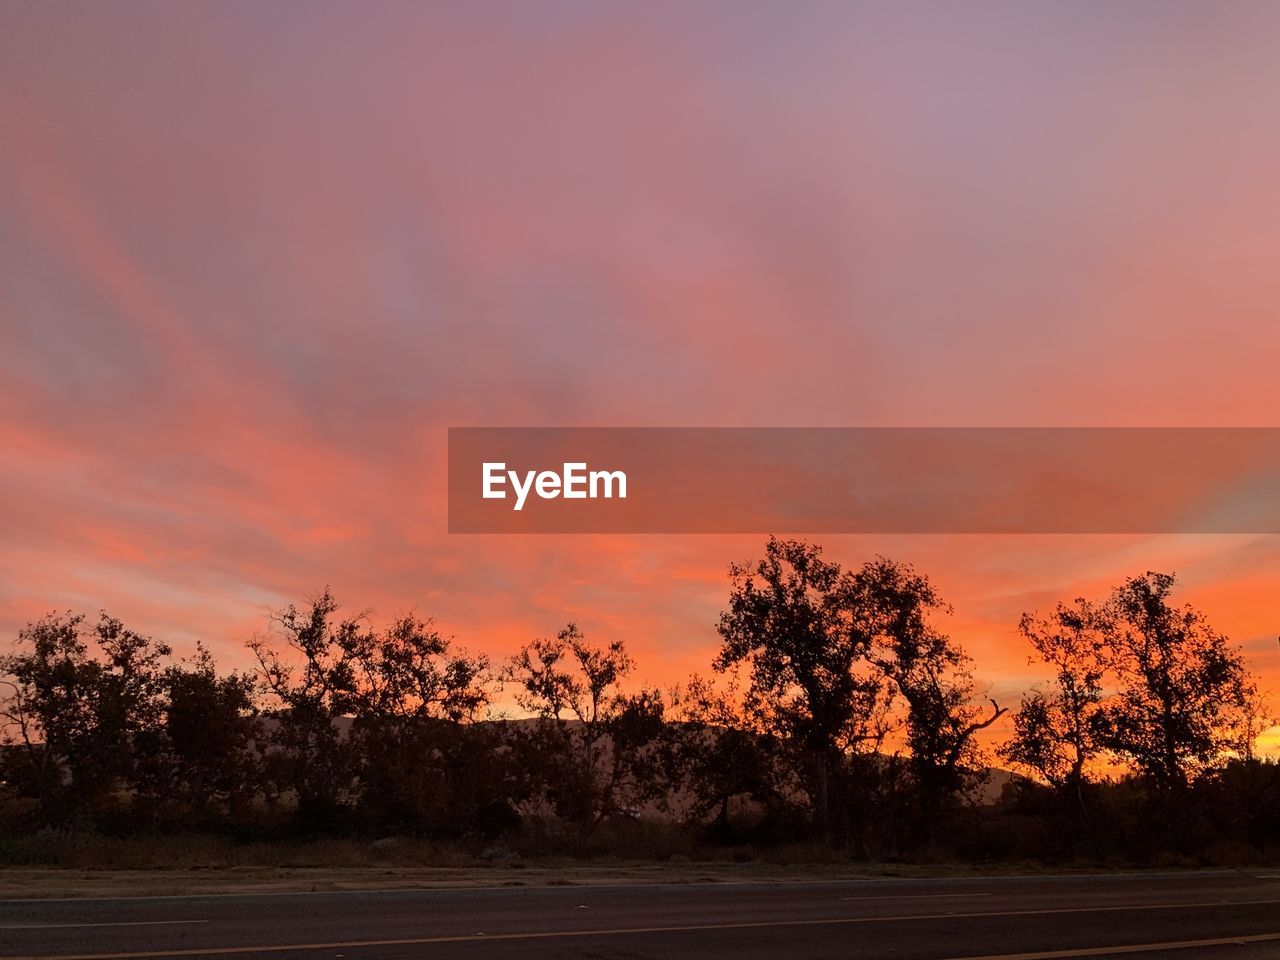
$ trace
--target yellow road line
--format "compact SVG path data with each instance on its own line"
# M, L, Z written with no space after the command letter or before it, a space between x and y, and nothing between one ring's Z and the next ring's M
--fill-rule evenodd
M149 926L204 924L210 922L206 919L189 919L187 920L130 921L102 922L58 923L44 923L0 925L0 931L50 929Z
M1071 958L1080 958L1199 948L1215 946L1242 945L1280 940L1280 933L1271 933L1220 938L1130 945L993 955L977 957L952 958L952 960L1067 960Z
M454 943L556 939L815 926L828 926L935 920L986 919L1010 917L1178 909L1212 908L1280 904L1280 899L1265 900L1097 906L1015 911L948 913L887 916L778 920L554 931L534 931L488 934L481 933L438 936L242 946L209 947L69 955L60 954L5 957L1 960L149 960L153 958L239 955Z
M841 901L866 901L889 900L914 900L956 898L976 898L993 896L991 893L956 893L952 894L925 894L921 895L911 894L863 896L840 897Z

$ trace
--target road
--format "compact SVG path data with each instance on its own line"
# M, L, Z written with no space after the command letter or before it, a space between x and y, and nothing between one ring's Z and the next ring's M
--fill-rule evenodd
M1149 960L1273 960L1280 957L1280 870L1239 872L922 880L879 880L520 888L62 900L0 901L0 958L110 960L174 957L298 960L536 960L579 958L751 960L755 958L893 958L897 960L1040 960L1137 956Z

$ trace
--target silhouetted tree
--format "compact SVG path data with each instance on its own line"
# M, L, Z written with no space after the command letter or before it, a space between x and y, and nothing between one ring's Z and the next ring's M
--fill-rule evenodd
M520 822L520 807L553 813L574 845L619 843L629 818L678 803L702 836L724 841L790 842L819 830L869 856L907 852L903 838L930 852L967 857L1049 857L1074 852L1083 826L1097 854L1146 864L1176 852L1223 864L1264 860L1280 841L1277 764L1256 758L1251 742L1270 722L1241 653L1195 609L1172 603L1173 577L1155 573L1128 580L1101 603L1061 604L1044 619L1024 615L1019 627L1053 680L1023 696L1001 756L1038 778L1010 780L998 804L981 809L958 802L982 762L976 735L1004 712L979 706L969 657L933 621L947 609L926 577L882 557L850 571L825 560L814 544L774 538L758 563L733 566L716 667L728 684L694 678L669 704L654 690L626 688L634 664L622 643L590 644L575 625L524 647L501 671L532 720L493 720L486 714L498 682L484 657L467 654L426 619L410 615L375 628L365 615L342 617L330 592L273 616L271 631L251 642L258 677L220 671L205 648L175 665L168 645L127 629L119 620L58 613L27 625L0 664L0 815L8 826L41 824L139 833L160 828L268 828L274 817L258 803L285 794L298 799L294 825L329 833L355 829L488 838L541 826L542 818ZM1100 777L1123 762L1131 772Z
M505 679L516 685L518 704L535 715L535 722L517 737L517 749L541 785L540 794L561 820L575 827L579 840L590 836L606 817L636 812L641 805L665 794L661 760L665 755L663 698L652 689L626 695L620 686L634 665L621 640L601 647L590 643L572 622L553 639L541 638L530 642L513 657L505 672Z
M291 606L275 617L276 636L282 636L287 650L275 650L271 634L251 641L263 681L279 700L271 759L281 782L296 793L301 825L310 827L359 808L370 827L445 830L450 820L464 825L470 813L460 808L454 775L467 769L459 746L489 744L487 738L463 736L460 723L474 718L489 702L492 682L487 659L459 651L425 619L412 615L402 616L381 632L369 627L367 614L337 620L338 605L327 588L305 611Z
M0 667L11 691L3 712L20 732L29 762L26 770L47 821L71 822L117 804L117 799L147 780L156 757L163 710L162 660L170 655L170 647L123 627L122 622L103 613L93 628L86 627L83 615L52 614L24 628L18 636L18 651L0 659Z
M233 814L243 811L260 789L260 751L262 732L256 709L257 686L252 677L235 672L220 674L208 649L198 644L195 656L184 664L168 668L164 676L166 703L164 726L171 769L167 785L171 798L186 807L188 826L207 822L220 806Z
M383 632L366 631L353 634L348 651L356 679L353 685L351 741L360 808L368 822L387 828L461 834L476 828L479 807L489 816L507 796L500 777L495 779L496 768L481 759L498 748L493 732L472 723L489 702L493 683L487 658L455 649L451 639L440 634L429 620L408 614L397 619ZM468 786L478 781L480 772L486 773L485 786L494 794L484 798Z
M267 731L271 748L266 769L278 788L294 791L300 824L308 828L332 825L349 800L354 776L352 750L336 721L353 716L358 698L355 650L365 642L364 615L337 620L338 603L327 588L303 610L292 604L273 617L276 633L254 637L248 644L258 663L258 676L278 702ZM276 648L276 639L282 639L287 653Z
M744 715L736 685L723 690L705 678L694 675L679 693L678 783L673 786L688 797L687 821L700 825L714 812L713 833L721 839L732 839L735 829L730 810L735 799L750 802L775 815L788 805L788 796L795 792L786 777L779 744L774 737L758 731Z
M955 641L932 626L929 615L936 611L949 611L926 576L916 574L910 566L882 558L866 564L856 577L856 590L875 639L875 659L906 704L906 737L918 808L915 819L917 841L928 842L946 805L967 785L967 779L982 766L974 735L996 722L1006 712L992 699L989 712L976 705L971 660Z
M1003 758L1041 778L1055 789L1069 813L1069 822L1093 839L1087 790L1089 768L1105 752L1105 722L1102 687L1106 672L1107 640L1112 626L1109 612L1079 598L1072 605L1060 604L1048 618L1038 619L1030 614L1024 615L1018 628L1038 654L1031 662L1042 662L1054 670L1054 679L1048 689L1029 691L1014 715L1014 736L1000 749Z
M887 699L884 676L870 656L879 637L905 612L888 610L888 598L871 596L869 577L847 573L836 563L823 560L818 545L771 537L759 563L731 565L729 605L717 624L723 643L714 668L721 672L746 664L751 680L744 704L756 730L795 745L815 821L822 833L847 838L853 826L849 820L848 757L875 750L884 739Z
M1107 639L1109 661L1120 691L1106 706L1107 745L1129 761L1164 795L1183 794L1191 779L1214 764L1249 753L1250 717L1256 713L1257 691L1238 648L1210 626L1203 614L1189 606L1175 607L1169 599L1176 579L1170 575L1153 572L1131 579L1114 591L1110 604L1112 628Z

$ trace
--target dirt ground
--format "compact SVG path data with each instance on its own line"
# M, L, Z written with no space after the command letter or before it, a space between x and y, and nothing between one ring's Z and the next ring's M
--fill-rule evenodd
M65 867L0 867L0 899L91 897L215 895L391 889L463 888L662 883L728 883L758 880L781 881L982 874L973 868L916 868L889 865L861 868L834 865L784 866L767 864L693 863L581 865L516 864L483 864L472 867L275 867L241 866L199 869L85 869ZM1013 872L1006 866L1000 873Z

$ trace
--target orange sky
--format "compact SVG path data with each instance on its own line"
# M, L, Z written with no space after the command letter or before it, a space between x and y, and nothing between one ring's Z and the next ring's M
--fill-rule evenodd
M711 659L727 564L758 553L764 537L452 536L445 534L445 428L450 425L1269 425L1280 408L1280 190L1280 62L1273 54L1280 9L1266 4L976 5L696 5L483 4L308 8L129 4L0 8L0 629L7 635L51 607L106 608L185 649L202 637L226 662L245 662L240 645L274 607L330 584L351 607L428 613L465 645L500 655L574 617L590 635L628 639L647 680L668 684ZM1153 568L1179 572L1188 598L1245 647L1267 686L1280 691L1280 537L823 537L830 555L853 564L878 551L917 563L957 608L950 625L977 659L982 683L1010 701L1034 677L1013 628L1020 614Z

